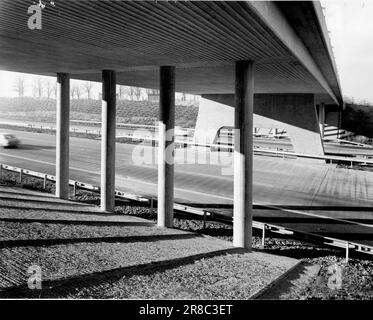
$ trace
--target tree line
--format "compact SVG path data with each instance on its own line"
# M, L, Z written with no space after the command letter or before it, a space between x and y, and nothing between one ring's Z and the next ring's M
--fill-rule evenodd
M21 75L16 77L13 85L13 89L20 98L26 96L26 91L30 92L30 88L33 97L38 98L56 98L57 92L57 88L56 81L52 79L46 79L40 76L36 77L31 80L27 81L23 75ZM127 98L134 101L137 100L149 99L150 96L155 96L159 95L159 90L150 89L146 89L138 87L117 85L117 95L118 99L123 99ZM95 90L93 83L89 81L84 81L72 80L70 86L70 95L71 99L93 99L93 95ZM187 100L185 99L185 94L182 95L182 100Z

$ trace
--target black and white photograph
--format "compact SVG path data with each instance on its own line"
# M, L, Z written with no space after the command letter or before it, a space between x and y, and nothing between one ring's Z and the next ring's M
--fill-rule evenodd
M231 317L250 308L250 303L272 303L309 301L373 300L373 0L253 1L0 0L0 303L97 302L128 303L134 319Z

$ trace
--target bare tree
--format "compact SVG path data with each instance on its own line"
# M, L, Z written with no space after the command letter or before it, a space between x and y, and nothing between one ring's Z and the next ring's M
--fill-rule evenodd
M45 89L47 96L48 99L50 99L54 91L54 86L52 81L48 80L46 80L45 83Z
M25 80L24 76L20 75L15 79L14 85L14 89L18 94L19 97L23 97L24 96L25 86Z
M53 86L53 93L55 98L57 98L57 83L55 82Z
M81 97L81 88L78 83L73 83L71 87L70 93L71 97L71 99L74 99L76 97L78 99L82 98Z
M121 85L119 85L118 88L118 93L119 99L123 99L123 98L126 93L126 87Z
M35 97L41 98L43 94L43 82L41 77L39 76L34 80L33 87L33 93Z
M138 87L134 87L134 93L136 97L137 100L139 101L141 97L143 89L142 91L142 88Z
M87 94L87 99L91 99L91 93L93 86L92 82L88 81L87 81L83 83L83 86Z
M81 88L78 84L76 87L76 93L77 99L81 99L81 95L82 93Z
M134 100L135 92L135 87L130 86L130 87L127 88L127 93L132 101Z
M147 97L148 101L154 101L158 99L159 97L159 90L155 89L146 89Z

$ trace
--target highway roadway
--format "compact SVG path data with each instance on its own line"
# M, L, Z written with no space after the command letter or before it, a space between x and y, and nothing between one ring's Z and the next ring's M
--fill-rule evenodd
M302 230L324 232L327 222L314 221L311 217L300 215L311 213L329 217L353 220L362 223L373 223L373 185L373 173L369 172L339 168L334 165L319 163L312 164L292 159L279 159L262 156L254 156L254 203L274 207L280 210L256 209L254 215L260 220L271 222L275 221L279 224L285 222L289 225L302 226ZM206 159L206 152L200 148L176 150L175 181L175 197L177 201L205 207L214 207L218 205L230 207L232 203L233 186L232 165L231 167L232 153L220 153L220 163L217 164L217 152L208 153ZM141 146L117 143L116 148L116 187L120 190L147 196L156 196L157 178L156 151L149 146ZM55 174L55 136L50 135L11 130L7 130L21 139L22 143L18 149L0 149L0 162L36 171ZM76 180L97 185L100 183L100 141L80 138L71 138L70 160L71 172L70 178ZM327 233L347 234L356 227L346 229L330 225ZM362 242L373 236L372 228L364 227ZM148 163L137 162L144 159L142 152L154 156L154 162L147 158ZM231 209L223 209L220 213L231 215ZM185 162L186 151L190 164ZM203 164L203 160L207 163L211 161L215 164ZM199 163L192 163L195 159L199 159Z

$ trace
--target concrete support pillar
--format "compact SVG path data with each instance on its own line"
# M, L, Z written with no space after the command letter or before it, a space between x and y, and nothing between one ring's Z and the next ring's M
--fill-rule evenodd
M116 119L116 76L115 71L109 70L103 70L102 75L102 126L101 133L102 131L101 142L101 210L104 211L110 212L114 211L115 201L115 141Z
M68 199L69 195L69 125L70 103L69 96L70 98L70 78L69 74L63 73L58 73L57 76L56 117L56 197L63 199Z
M175 103L175 67L169 66L160 66L160 95L159 118L159 134L158 157L158 226L163 227L173 227L174 184L174 162L173 158L174 146Z
M252 245L252 204L253 182L252 174L253 170L253 121L254 99L254 69L253 62L249 61L241 61L236 62L235 79L235 117L234 121L235 133L234 158L234 201L233 224L233 246L251 249Z
M319 121L320 133L322 139L324 136L325 118L325 104L323 103L322 102L319 106L319 114L318 119Z

